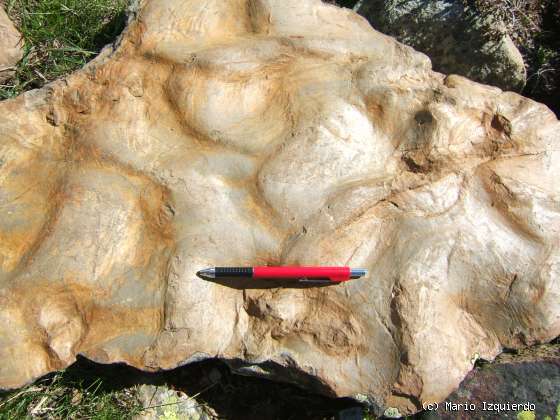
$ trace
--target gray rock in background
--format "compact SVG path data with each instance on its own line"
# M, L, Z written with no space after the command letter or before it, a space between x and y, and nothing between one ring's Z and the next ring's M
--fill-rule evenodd
M494 85L502 89L520 91L525 84L527 75L523 57L507 34L500 35L499 25L483 19L471 10L465 8L459 0L360 0L353 9L366 18L375 29L392 36L429 56L432 61L434 70L448 74L459 74L478 82Z
M521 351L517 354L501 354L494 363L484 365L480 368L469 373L458 390L451 394L447 400L439 405L437 410L423 412L421 420L444 420L493 419L497 418L506 419L560 419L560 345L543 345ZM521 409L512 405L513 403L526 404L534 404L533 411Z
M12 76L15 64L23 57L23 52L22 48L23 44L21 36L0 5L0 83Z

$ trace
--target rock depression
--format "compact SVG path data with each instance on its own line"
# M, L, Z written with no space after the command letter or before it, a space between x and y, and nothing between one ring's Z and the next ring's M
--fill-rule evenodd
M13 388L72 363L78 353L98 362L124 362L144 370L167 369L213 356L226 360L239 372L292 382L329 395L353 397L383 409L393 407L403 414L420 410L422 402L443 400L455 389L479 357L492 360L504 347L517 348L550 340L560 334L560 180L559 122L546 107L512 93L432 71L428 58L378 32L354 12L312 0L141 1L117 47L108 47L94 62L66 79L0 104L0 367L0 388ZM211 283L195 277L200 268L217 265L262 265L267 264L351 265L370 269L369 277L328 288L267 287L270 283Z

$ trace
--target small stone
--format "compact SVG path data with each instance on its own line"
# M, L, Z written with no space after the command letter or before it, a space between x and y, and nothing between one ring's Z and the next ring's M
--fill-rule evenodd
M72 393L71 403L72 405L76 405L80 403L81 402L83 398L83 394L79 391L75 389L74 389Z
M16 64L20 61L23 56L23 42L22 37L5 12L1 4L0 5L0 83L10 78L14 73Z
M189 420L213 420L218 418L214 410L199 402L194 398L190 397L182 392L170 389L165 386L142 385L137 388L137 396L144 409L142 410L141 414L135 416L135 420L155 420L166 419Z
M397 408L391 407L390 407L386 409L383 415L388 418L401 418L402 416Z

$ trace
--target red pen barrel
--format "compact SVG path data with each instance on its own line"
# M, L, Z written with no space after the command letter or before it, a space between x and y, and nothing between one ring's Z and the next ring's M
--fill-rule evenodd
M274 278L278 279L283 278L329 279L334 282L338 282L345 281L350 279L351 271L350 267L298 267L292 266L280 267L258 266L253 268L253 278Z

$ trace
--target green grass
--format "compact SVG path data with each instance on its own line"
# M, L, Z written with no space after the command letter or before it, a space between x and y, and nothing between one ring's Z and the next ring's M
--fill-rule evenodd
M24 419L30 418L69 419L88 419L99 420L128 419L144 410L135 397L133 391L128 389L120 390L107 390L100 378L88 384L70 378L62 372L40 380L22 389L8 393L0 394L0 420Z
M116 38L124 26L127 0L5 0L5 7L8 14L22 34L24 41L24 57L17 66L15 75L12 79L0 86L0 99L6 99L17 95L26 90L40 87L81 67L98 53L102 47Z

